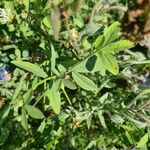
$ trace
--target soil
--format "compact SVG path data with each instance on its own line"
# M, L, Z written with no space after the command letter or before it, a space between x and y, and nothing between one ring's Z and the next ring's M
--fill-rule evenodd
M125 16L124 17L122 24L122 27L125 37L135 42L144 39L144 36L146 36L150 34L150 0L136 0L136 4L131 8L129 8Z

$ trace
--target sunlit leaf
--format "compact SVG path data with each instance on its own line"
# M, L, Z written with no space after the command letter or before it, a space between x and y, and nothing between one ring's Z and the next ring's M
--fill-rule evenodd
M110 72L115 75L117 75L119 72L119 67L116 59L113 55L109 54L100 54L100 56L102 60L103 66Z
M131 61L131 64L138 65L143 65L150 64L150 60L146 60L144 61Z
M92 115L90 114L86 120L88 130L89 129L90 129L92 119Z
M56 59L58 56L55 50L53 45L51 43L51 70L54 71L56 63Z
M94 55L89 58L84 60L79 63L72 69L74 72L87 73L93 73L99 71L100 71L101 74L104 70L105 69L102 62L101 57L100 59L99 54L96 54Z
M120 29L119 27L119 23L117 22L115 22L107 28L105 28L104 33L105 38L104 45L110 43L118 38L118 33Z
M63 79L62 81L64 85L65 86L70 89L74 90L78 87L74 84L76 83L74 83L68 79Z
M34 74L40 77L46 78L47 76L47 74L38 66L34 64L28 62L22 61L12 61L11 63L21 68L33 73Z
M28 11L29 10L30 0L24 0L22 1L25 6L25 9Z
M100 109L97 113L97 114L102 126L103 126L103 128L107 129L107 124L106 126L105 120L103 115L103 111L101 110Z
M45 16L43 20L44 25L49 28L51 28L51 22L49 14L48 16Z
M103 36L105 35L102 35L98 37L94 43L94 46L97 48L99 48L103 45L105 37Z
M41 122L40 126L39 126L37 131L41 133L43 133L44 130L46 126L46 120L45 119Z
M51 89L47 90L47 94L46 94L49 100L50 100L50 104L55 113L58 114L60 113L61 103L60 94L56 86L55 87L55 83L53 83L53 87L52 85Z
M94 146L96 145L96 140L92 140L87 146L85 149L85 150L89 150L90 149Z
M124 119L120 116L116 114L114 115L110 115L111 120L115 123L118 124L122 124L124 121Z
M33 95L33 91L34 90L30 89L23 95L23 100L25 104L28 104L30 101Z
M146 133L140 140L137 145L137 148L140 148L145 146L148 141L148 134Z
M76 83L82 88L89 91L97 91L98 89L96 85L92 80L85 76L81 74L73 72L72 75L73 78Z
M134 43L128 40L119 40L121 41L114 42L109 44L98 50L98 52L102 52L104 54L115 53L128 49L133 47L134 45Z
M8 45L2 46L1 45L0 50L4 50L15 49L16 47L16 45L12 44Z
M28 122L26 114L26 111L24 107L23 107L21 111L22 111L21 118L21 123L22 127L26 130L28 130Z
M26 110L31 117L35 119L41 119L45 118L45 117L41 111L37 108L33 106L29 105L25 105Z
M15 49L15 54L19 60L20 58L21 60L21 51L19 49Z

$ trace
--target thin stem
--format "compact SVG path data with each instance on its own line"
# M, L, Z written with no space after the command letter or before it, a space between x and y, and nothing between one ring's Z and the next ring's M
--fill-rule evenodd
M39 98L33 105L33 106L37 105L37 104L45 94L45 91Z
M150 103L150 99L143 102L145 103L138 108L141 109L141 108L149 105Z
M130 108L137 100L138 99L143 96L144 93L143 92L141 93L134 99L132 99L134 100L130 102L126 107L126 108Z
M62 88L62 90L67 99L69 104L72 105L71 101L66 92L64 88Z
M127 11L127 7L125 6L112 6L108 8L103 11L117 10L125 12Z
M89 24L93 21L95 14L95 13L99 7L100 10L101 6L101 1L98 2L97 1L92 11L90 16L89 23L87 24Z
M53 77L49 77L41 81L35 85L32 89L34 90L40 85L44 83L49 80L53 80L57 77L55 76L51 76Z

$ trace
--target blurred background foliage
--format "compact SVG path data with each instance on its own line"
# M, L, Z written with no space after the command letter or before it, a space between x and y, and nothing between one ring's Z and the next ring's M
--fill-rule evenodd
M0 149L8 150L23 149L69 150L79 150L118 149L135 149L148 150L150 147L150 102L149 98L150 94L150 83L149 79L150 59L150 31L149 27L150 9L150 4L148 0L45 0L1 0L0 3Z

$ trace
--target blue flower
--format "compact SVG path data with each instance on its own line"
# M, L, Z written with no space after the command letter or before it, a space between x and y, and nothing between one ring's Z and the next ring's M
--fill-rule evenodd
M140 77L139 79L144 87L150 87L149 73L149 72L145 74Z
M6 80L6 76L9 75L8 71L6 69L6 65L2 65L4 66L0 67L0 80Z

